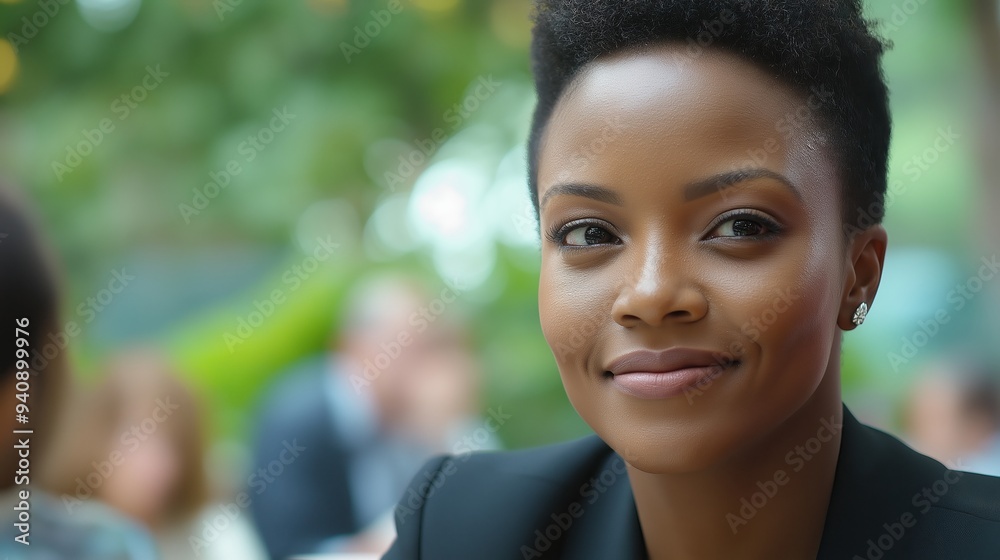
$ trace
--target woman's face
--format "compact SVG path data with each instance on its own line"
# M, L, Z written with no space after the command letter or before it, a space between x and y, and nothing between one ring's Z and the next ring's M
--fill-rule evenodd
M600 59L587 66L560 98L539 148L538 183L543 248L539 296L542 330L554 353L569 398L585 422L636 467L647 472L683 472L707 468L730 458L779 426L809 401L827 374L837 384L836 340L849 260L843 239L841 191L829 146L807 115L827 99L821 90L808 97L796 93L750 63L724 52L707 52L693 59L680 47L666 45Z

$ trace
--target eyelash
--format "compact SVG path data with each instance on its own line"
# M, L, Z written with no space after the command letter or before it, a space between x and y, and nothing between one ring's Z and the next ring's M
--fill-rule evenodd
M739 209L727 212L717 218L708 229L709 233L713 232L722 225L728 222L736 220L745 219L756 222L765 227L768 231L765 233L747 237L762 238L769 238L782 233L783 229L777 222L762 212L751 209ZM730 238L730 236L715 236L708 239L725 238Z
M707 230L711 233L727 222L742 219L747 219L758 223L768 230L766 233L745 237L762 238L769 238L782 233L783 229L778 223L760 211L749 209L740 209L727 212L716 219ZM572 221L561 226L555 225L548 229L546 236L549 241L565 249L579 249L593 246L565 245L565 239L569 233L581 227L598 227L605 230L609 234L617 238L609 224L599 221L585 219ZM734 236L715 236L707 239L730 238Z
M566 236L572 231L581 227L597 227L606 231L611 235L617 238L618 236L611 231L613 228L605 222L586 219L582 220L575 220L561 226L557 224L549 228L546 234L547 239L551 242L565 249L575 249L589 247L587 246L565 245Z

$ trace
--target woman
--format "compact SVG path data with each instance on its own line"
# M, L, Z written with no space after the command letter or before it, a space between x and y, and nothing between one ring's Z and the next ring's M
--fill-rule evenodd
M73 321L61 321L62 281L56 256L43 232L40 221L20 191L0 181L0 319L7 336L6 348L0 357L0 410L4 411L0 426L0 472L0 558L15 560L70 558L77 560L155 560L159 557L149 535L142 529L98 503L69 503L56 495L39 474L57 459L60 422L70 379L66 345Z
M542 329L555 357L569 399L597 437L524 452L430 461L401 500L395 516L399 535L387 558L843 559L994 559L1000 554L1000 479L951 471L880 432L859 424L842 405L840 391L841 332L860 328L879 286L887 238L882 219L891 120L880 62L885 45L873 34L858 1L682 1L542 0L537 5L532 54L539 100L529 145L530 182L543 236L539 304Z
M94 502L103 503L147 528L154 538L162 560L238 558L249 560L264 557L245 516L226 517L220 504L211 506L209 483L206 476L203 412L200 400L181 378L167 358L154 350L132 349L116 354L109 362L100 383L78 402L70 417L72 430L66 430L47 473L69 511Z

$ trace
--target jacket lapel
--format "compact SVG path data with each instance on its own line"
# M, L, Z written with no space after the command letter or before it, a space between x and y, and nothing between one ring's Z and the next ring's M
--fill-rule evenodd
M920 488L923 469L917 469L915 464L902 461L900 453L905 448L899 442L863 425L844 406L842 440L831 498L825 522L818 560L836 560L868 557L870 547L874 556L885 560L905 557L904 543L897 543L886 553L873 544L887 531L886 526L898 521L903 514L912 509L910 502L914 488Z
M896 440L863 425L844 407L841 445L832 492L817 560L847 560L855 558L869 558L869 550L886 530L885 526L899 520L901 515L912 510L910 502L915 488L926 482L928 465L919 461L906 461L906 447ZM539 557L602 560L612 558L644 560L648 558L628 475L619 475L612 484L602 485L606 490L596 494L593 502L586 505L584 514L573 522L559 546L554 547ZM906 558L908 553L906 543L896 542L891 550L872 552L882 560ZM609 472L623 460L608 447L596 473ZM591 494L581 493L585 498Z
M606 491L596 494L594 502L588 505L585 513L578 521L564 547L560 552L559 558L604 560L608 559L641 560L648 558L631 487L627 475L622 474L610 485L602 486ZM614 465L624 465L623 460L613 451L605 461L600 472L613 472Z
M883 526L896 520L909 509L914 487L922 480L920 471L908 468L899 462L898 452L903 445L861 424L845 406L843 410L842 439L834 483L817 560L841 560L867 557L869 547L885 530ZM642 560L648 558L631 487L626 476L622 476L591 506L573 529L573 538L568 539L560 557L595 559L617 558ZM884 560L906 554L903 546L896 546L891 554L877 555ZM606 470L613 460L621 460L613 451L603 465Z

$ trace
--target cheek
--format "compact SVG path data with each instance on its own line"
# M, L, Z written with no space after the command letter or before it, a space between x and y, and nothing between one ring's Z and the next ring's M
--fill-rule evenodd
M594 347L594 341L604 327L610 312L609 298L612 291L611 280L593 272L575 272L558 264L557 257L543 255L539 286L539 310L541 327L545 338L552 351L560 370L564 377L569 373L583 373L578 371L586 367L587 349Z
M584 310L572 305L573 294L557 272L552 271L552 266L546 264L544 257L539 280L539 311L540 323L543 334L561 370L564 365L564 361L570 358L569 345L571 334L570 326L578 322Z
M540 322L544 337L550 348L569 402L582 418L593 426L595 411L601 410L600 393L594 385L596 378L588 374L588 360L592 355L591 349L596 348L600 328L601 304L595 287L599 282L593 278L580 278L563 268L554 266L544 256L539 281L539 306Z
M836 336L840 285L837 278L831 272L831 254L812 258L788 260L792 267L775 276L768 289L759 289L754 299L757 303L742 328L743 334L749 337L759 355L760 376L754 381L761 385L779 386L790 392L802 391L805 387L813 387L821 381L831 358L832 344Z

